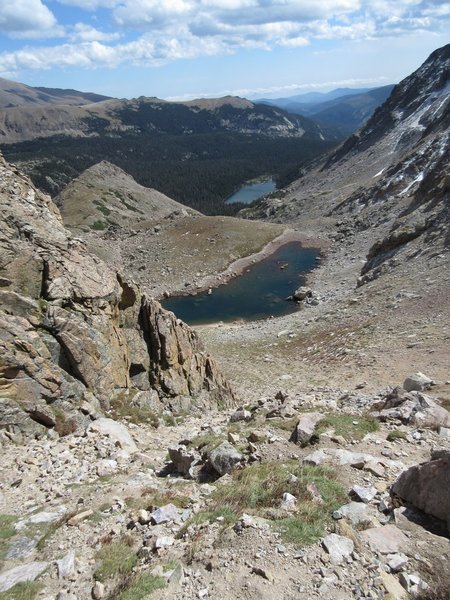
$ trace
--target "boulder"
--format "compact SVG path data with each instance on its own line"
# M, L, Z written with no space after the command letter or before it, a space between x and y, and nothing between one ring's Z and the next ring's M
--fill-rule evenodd
M417 391L408 392L400 387L396 387L381 400L373 404L371 414L382 421L394 420L399 421L405 424L436 429L440 427L450 427L450 413L438 404L429 396Z
M5 592L19 583L23 583L33 581L48 568L49 564L50 563L41 561L39 562L34 562L17 566L7 571L2 572L0 575L0 592Z
M202 463L201 458L199 453L192 449L188 449L184 446L181 445L177 447L173 447L168 449L170 460L171 460L175 470L186 477L190 478L194 478L194 466Z
M354 549L354 544L352 540L346 537L332 533L326 536L322 541L322 543L325 549L330 556L330 562L334 565L338 565L348 558L349 558Z
M367 542L372 551L384 554L392 554L397 553L405 548L408 543L408 538L399 528L394 525L386 525L384 526L367 529L361 532L361 538Z
M230 422L249 421L252 419L252 415L250 411L247 410L242 407L239 407L230 417Z
M403 388L408 392L413 391L423 391L429 389L433 383L432 379L420 372L416 372L406 378L403 384Z
M159 525L164 523L173 522L171 521L178 522L180 519L180 512L174 504L170 503L169 504L162 506L155 510L150 514L151 521L156 525Z
M307 298L311 298L313 294L311 288L304 286L302 286L295 290L295 291L292 296L292 298L296 301L302 301L306 299Z
M415 465L402 472L391 488L391 495L399 497L403 501L446 523L450 533L450 451L440 451L435 458L422 464Z
M314 434L315 428L318 422L324 418L324 414L316 412L312 412L310 413L305 413L301 415L299 421L294 430L291 436L290 440L297 444L302 446L306 445L310 441Z
M358 500L364 503L370 503L375 497L377 493L377 489L372 486L366 486L354 485L350 491L350 495L354 497Z
M231 471L242 459L242 454L235 449L229 442L225 441L211 451L208 455L209 462L215 471L221 476Z
M352 525L357 525L365 523L371 519L368 511L368 507L364 503L352 501L352 502L342 506L337 510L333 514L333 518L338 519L345 518L349 520Z

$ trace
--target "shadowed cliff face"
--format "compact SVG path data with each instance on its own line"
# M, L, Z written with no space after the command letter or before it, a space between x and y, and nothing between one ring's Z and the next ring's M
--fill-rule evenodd
M72 428L82 427L97 413L108 409L117 395L133 398L139 393L140 402L162 409L206 408L233 404L234 396L212 358L206 354L195 332L160 307L158 303L142 296L139 289L109 268L104 262L88 253L83 243L64 229L58 210L48 197L36 190L26 178L0 156L0 426L14 432L42 433L44 427L55 426L57 421L69 421Z

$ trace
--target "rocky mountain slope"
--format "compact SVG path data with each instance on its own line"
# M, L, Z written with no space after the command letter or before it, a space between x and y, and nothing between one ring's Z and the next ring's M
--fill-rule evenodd
M253 103L244 99L229 97L213 101L207 100L174 103L154 98L141 97L137 99L127 100L114 99L77 106L71 106L67 104L31 106L28 104L0 109L0 143L7 144L57 135L82 136L93 136L101 134L116 135L124 132L137 134L148 132L155 134L187 135L220 131L259 134L275 137L301 137L306 135L315 139L321 139L321 129L309 120L298 115L290 115L281 109Z
M48 427L68 427L76 430L90 421L92 416L119 407L126 412L132 405L149 413L184 407L209 407L218 403L225 405L233 402L234 396L210 356L206 354L196 334L140 291L130 280L118 274L99 259L89 254L80 239L73 238L63 226L58 210L49 198L40 193L21 174L1 159L1 282L0 297L2 326L1 333L2 356L0 360L2 383L1 422L13 440L27 434L44 435Z
M368 249L369 259L362 269L363 281L375 277L383 270L407 258L414 245L407 242L423 243L423 251L437 253L448 246L448 237L444 234L448 224L448 200L450 89L449 80L450 46L446 46L432 54L418 70L395 87L390 97L375 113L363 129L352 136L323 163L319 163L289 187L289 193L282 199L269 199L251 214L279 222L300 220L300 216L311 219L321 215L332 221L339 221L339 239L350 242L364 232L376 242Z
M102 230L112 225L131 230L135 227L146 228L161 221L165 218L198 214L197 211L187 208L155 190L145 188L136 183L133 178L116 166L104 161L86 170L77 178L70 183L54 200L62 215L65 226L70 228L93 229Z
M444 119L449 97L435 81L435 73L448 69L448 48L434 53L413 81L402 82L404 118L392 129L384 112L365 134L358 136L279 197L263 203L259 214L282 224L234 220L232 245L220 219L194 216L163 220L159 230L126 230L124 240L139 239L126 270L128 276L148 267L147 258L157 254L163 263L154 262L169 290L179 285L179 271L172 278L171 265L195 253L205 270L220 270L229 248L241 239L243 255L252 230L261 237L285 230L323 249L321 264L309 277L313 302L301 302L298 312L283 318L247 323L217 324L192 332L116 272L116 258L104 251L106 262L89 255L83 243L62 228L56 207L16 170L2 161L1 230L2 374L0 478L0 593L11 599L20 594L40 600L116 599L192 600L217 596L232 600L363 599L446 598L450 581L448 480L450 448L450 340L448 224ZM201 337L214 352L244 401L237 409L228 386L199 347ZM85 234L90 244L111 234L111 249L122 238L115 229ZM431 159L405 167L408 155L417 159L422 147ZM121 422L99 417L109 403ZM407 229L417 216L424 217L425 228ZM157 407L176 409L156 418ZM212 404L225 408L220 412L204 410ZM192 404L204 409L197 417L192 412ZM414 89L421 90L420 103L414 101ZM145 234L145 261L139 260Z
M28 86L21 83L0 78L0 108L7 108L30 105L32 106L54 104L79 105L102 101L109 98L98 94L82 92L75 90L60 89Z

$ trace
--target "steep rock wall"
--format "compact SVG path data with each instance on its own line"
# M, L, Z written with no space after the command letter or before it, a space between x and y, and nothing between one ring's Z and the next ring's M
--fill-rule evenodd
M54 427L56 421L70 421L73 428L80 427L101 411L109 409L111 401L120 393L156 390L162 407L173 409L198 407L204 409L233 404L234 394L211 358L204 350L195 332L150 298L144 297L135 285L110 269L105 263L88 253L83 243L64 229L58 210L48 197L36 190L27 178L0 157L0 426L12 433L40 433L39 427ZM33 423L23 417L24 411L31 416Z

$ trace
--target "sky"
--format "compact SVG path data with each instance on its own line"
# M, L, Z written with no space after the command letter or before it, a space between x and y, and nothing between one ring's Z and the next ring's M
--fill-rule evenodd
M450 42L450 2L443 0L0 0L0 76L34 86L70 88L124 98L155 96L171 100L236 95L252 98L286 97L311 91L327 91L339 87L374 87L398 82L418 67L432 51Z

